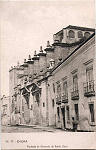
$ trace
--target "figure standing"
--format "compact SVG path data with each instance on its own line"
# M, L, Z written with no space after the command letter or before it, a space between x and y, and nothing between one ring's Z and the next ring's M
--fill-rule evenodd
M78 124L77 119L76 121L74 117L72 117L73 130L74 133L75 131L76 133Z

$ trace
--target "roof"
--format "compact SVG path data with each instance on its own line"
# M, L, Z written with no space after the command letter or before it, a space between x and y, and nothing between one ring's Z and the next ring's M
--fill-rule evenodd
M67 29L67 28L71 29L75 29L85 31L90 31L95 32L95 29L93 28L89 28L85 27L75 26L70 25L65 28L63 29Z
M73 52L69 55L60 63L54 68L53 69L51 72L53 72L55 70L66 61L67 61L67 59L71 56L81 47L94 36L95 36L95 31L91 36L79 45Z
M64 28L55 34L54 35L58 34L63 31L63 29L74 29L78 30L87 31L95 32L95 29L94 28L90 28L77 26L70 25Z

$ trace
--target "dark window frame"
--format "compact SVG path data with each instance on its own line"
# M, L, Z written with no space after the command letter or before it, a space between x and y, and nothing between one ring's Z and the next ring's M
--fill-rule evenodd
M45 107L45 102L43 102L43 107Z
M89 103L89 111L90 111L90 121L91 121L91 123L94 123L95 122L95 111L94 111L94 103ZM90 107L90 106L93 106L93 112L92 112L92 107ZM93 114L92 114L93 113Z
M53 98L52 100L52 105L53 109L55 105L55 102Z
M83 38L83 34L82 31L78 31L78 38Z
M79 75L75 74L73 76L73 91L78 91L78 76Z
M67 114L67 120L70 120L70 109L69 105L66 106Z
M78 104L74 104L75 114L76 116L76 120L79 120L79 109ZM77 106L77 110L76 108Z
M68 34L69 38L75 38L75 32L73 30L69 30Z

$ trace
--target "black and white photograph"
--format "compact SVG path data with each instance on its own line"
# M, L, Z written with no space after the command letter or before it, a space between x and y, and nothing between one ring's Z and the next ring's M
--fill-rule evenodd
M59 133L64 134L78 134L82 132L86 135L86 132L91 134L96 131L96 62L95 39L95 0L45 0L31 0L27 1L11 0L6 1L0 0L0 19L1 25L0 44L1 76L0 74L1 86L0 98L1 118L1 134L12 133L16 134L18 133L33 134L38 133L38 135L42 133L49 133L55 135Z

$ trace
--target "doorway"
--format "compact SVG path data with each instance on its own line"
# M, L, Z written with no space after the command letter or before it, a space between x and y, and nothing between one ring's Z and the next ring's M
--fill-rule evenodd
M65 117L65 107L61 108L61 109L63 120L63 124L64 128L66 128Z
M78 104L74 104L75 110L76 121L77 120L79 120L79 113Z

